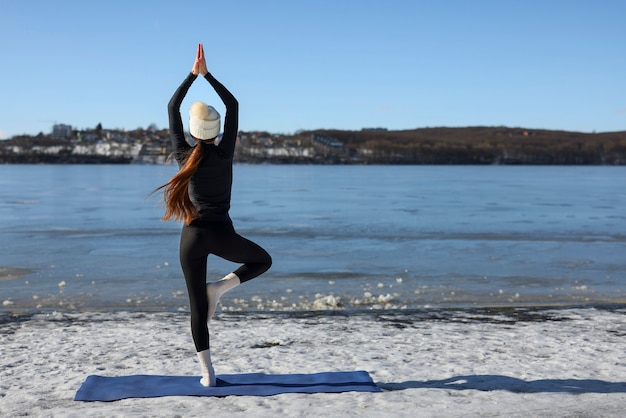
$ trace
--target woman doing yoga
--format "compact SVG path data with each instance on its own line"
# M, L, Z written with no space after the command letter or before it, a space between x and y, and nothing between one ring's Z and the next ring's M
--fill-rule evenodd
M166 184L156 190L164 189L165 211L163 220L176 220L184 222L180 239L180 260L186 283L190 303L192 336L202 371L201 385L216 386L216 380L210 353L208 322L212 317L221 296L227 291L262 274L270 268L272 260L269 254L258 245L236 233L229 215L231 196L234 153L238 130L238 103L234 96L208 72L202 44L199 44L192 69L169 101L168 107L170 135L179 170ZM180 110L181 104L192 84L200 75L211 85L226 107L223 135L219 141L220 115L214 108L202 102L193 102L190 108L189 131L194 141L194 146L189 145L185 138ZM242 265L218 281L206 284L207 257L211 254Z

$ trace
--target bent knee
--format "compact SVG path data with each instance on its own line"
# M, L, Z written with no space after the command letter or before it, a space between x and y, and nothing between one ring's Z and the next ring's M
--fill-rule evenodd
M266 265L266 270L267 270L271 267L273 262L272 257L268 254L270 253L265 253L267 254L266 259L264 264Z

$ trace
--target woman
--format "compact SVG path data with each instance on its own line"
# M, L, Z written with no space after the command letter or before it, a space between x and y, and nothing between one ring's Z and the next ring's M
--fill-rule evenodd
M170 135L179 167L178 173L167 183L159 188L164 190L165 208L164 220L178 220L184 222L180 240L180 260L186 283L190 302L192 335L202 370L201 384L205 386L216 386L216 379L210 356L208 322L212 317L220 297L227 291L262 274L270 268L272 261L270 255L261 247L237 234L234 229L229 214L232 183L232 166L238 127L238 103L234 96L208 72L202 44L199 44L195 61L191 71L173 95L168 105ZM208 81L222 100L226 108L223 134L221 140L217 138L220 131L220 115L214 108L202 102L195 102L191 105L189 125L190 133L196 144L192 147L187 142L184 135L180 106L190 87L199 75ZM207 257L211 254L242 265L219 281L206 284Z

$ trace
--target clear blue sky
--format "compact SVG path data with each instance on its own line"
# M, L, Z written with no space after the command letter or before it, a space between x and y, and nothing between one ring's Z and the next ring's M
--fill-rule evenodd
M126 0L75 1L7 0L0 7L0 138L51 131L53 123L67 123L79 129L95 127L131 129L155 124L160 128L167 128L166 102L192 67L197 42L204 42L209 70L233 92L240 102L240 129L288 133L303 129L331 128L357 130L367 126L406 129L430 126L513 126L593 132L626 130L626 1L620 0L315 0L232 0L195 2ZM222 105L207 84L197 80L183 106L183 120L192 98Z

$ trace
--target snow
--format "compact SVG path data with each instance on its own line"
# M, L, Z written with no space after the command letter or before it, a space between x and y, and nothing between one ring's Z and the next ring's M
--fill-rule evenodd
M212 357L217 373L311 373L329 371L367 370L383 393L289 394L267 397L248 396L217 398L171 397L147 399L128 399L109 403L72 401L77 389L89 374L111 376L137 374L199 375L199 369L189 330L189 318L185 312L58 312L20 315L0 314L0 416L84 417L147 416L155 417L234 416L259 417L276 416L443 417L504 416L510 417L621 416L626 403L626 309L581 308L573 309L515 308L495 310L450 310L375 312L352 314L338 311L289 313L221 313L211 324Z

